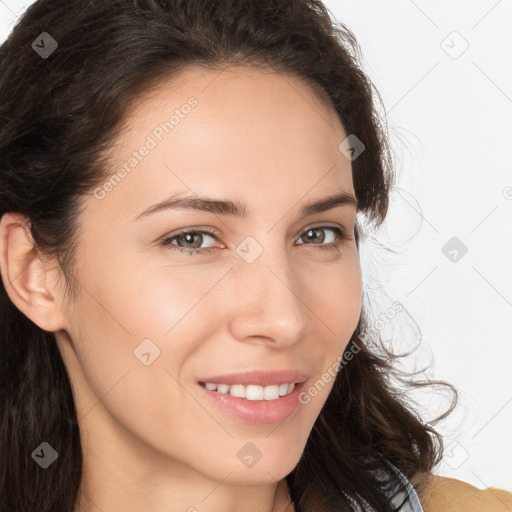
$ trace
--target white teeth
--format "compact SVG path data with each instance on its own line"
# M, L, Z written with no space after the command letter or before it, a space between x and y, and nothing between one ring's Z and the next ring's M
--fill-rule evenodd
M230 395L235 397L244 398L245 398L245 386L241 385L231 385L229 391Z
M245 386L240 384L230 385L225 384L205 383L205 387L210 390L218 392L222 394L229 394L234 397L245 398L249 400L273 400L277 399L281 396L287 395L293 391L295 385L294 383L264 386L254 385L249 385Z
M254 385L247 385L245 389L245 397L249 400L264 400L264 392L270 389L271 392L268 399L265 397L267 400L272 399L272 392L273 386L268 386L264 388L262 386Z
M217 391L223 394L227 394L229 392L230 386L225 384L219 384L217 388ZM217 386L216 384L215 386Z
M247 386L246 392L246 396L248 399L250 398L249 393L249 388L254 388L258 390L261 389L262 396L257 398L259 399L270 400L274 400L280 397L279 392L279 385L272 385L264 387L256 386Z

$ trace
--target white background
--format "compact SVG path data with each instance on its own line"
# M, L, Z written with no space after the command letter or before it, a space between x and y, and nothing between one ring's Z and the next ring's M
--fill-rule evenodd
M398 182L392 195L389 219L375 239L394 252L383 250L370 240L363 244L361 257L364 279L376 318L383 318L393 302L399 302L405 310L394 319L385 321L384 338L389 334L395 349L419 345L405 366L410 369L431 365L424 375L452 382L462 394L457 411L437 429L445 435L446 457L435 472L466 481L480 488L499 487L512 490L512 367L512 139L512 0L434 1L326 0L325 5L356 35L364 55L363 66L382 96L396 158ZM0 0L0 42L6 38L18 17L32 1ZM454 236L467 247L467 253L451 261L441 249ZM421 410L438 411L437 394L419 396Z

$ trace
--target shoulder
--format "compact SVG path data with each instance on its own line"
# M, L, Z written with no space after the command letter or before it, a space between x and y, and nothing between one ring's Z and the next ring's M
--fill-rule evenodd
M510 512L512 509L512 493L501 489L491 488L481 490L461 480L429 474L425 478L424 483L418 493L424 512Z

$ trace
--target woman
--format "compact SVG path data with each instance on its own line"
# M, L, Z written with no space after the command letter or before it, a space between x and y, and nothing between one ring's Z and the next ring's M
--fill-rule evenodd
M480 491L459 481L433 476L432 470L442 457L442 440L433 427L420 420L391 383L393 357L375 353L375 335L362 307L358 213L379 225L385 220L393 174L386 134L376 115L372 85L357 65L357 42L346 26L333 24L320 0L40 0L29 8L0 50L0 142L1 350L1 509L20 511L283 511L395 510L410 511L471 510L471 492L481 500L478 510L499 510L512 497L503 490Z

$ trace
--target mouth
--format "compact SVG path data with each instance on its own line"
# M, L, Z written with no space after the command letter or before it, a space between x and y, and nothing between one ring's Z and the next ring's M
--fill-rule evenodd
M246 385L238 384L228 385L230 384L222 384L199 382L199 384L207 389L224 395L228 394L232 396L249 400L275 400L292 392L296 384L295 382L290 383L276 384L264 386L253 384Z
M286 382L279 384L272 384L264 386L253 384L228 384L199 381L198 386L204 399L222 413L245 423L262 425L275 423L291 418L293 413L297 412L300 408L299 395L306 386L307 380L300 382Z

